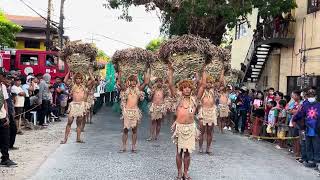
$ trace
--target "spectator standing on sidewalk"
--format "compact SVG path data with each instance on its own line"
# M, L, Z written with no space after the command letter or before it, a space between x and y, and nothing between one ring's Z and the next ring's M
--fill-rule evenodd
M17 128L15 120L15 116L14 103L13 97L11 93L11 85L14 81L15 80L11 77L7 77L6 82L6 84L5 82L7 88L8 98L6 101L8 109L8 117L10 121L9 127L10 126L9 130L10 132L9 137L10 135L9 142L9 149L15 150L19 148L15 147L14 148L15 140L16 140Z
M56 77L55 82L53 85L54 91L52 95L53 95L53 105L54 103L58 111L58 117L64 113L63 109L62 111L62 106L61 106L62 104L65 107L67 105L61 102L64 100L65 87L65 84L63 83L61 78L60 77Z
M39 112L39 125L44 126L48 125L46 124L45 123L45 118L48 114L49 113L50 101L51 96L49 88L51 78L50 74L47 73L43 75L43 77L40 82L39 87L39 91L38 98L39 96L38 103L40 105L41 105Z
M299 129L293 125L292 120L293 117L298 111L301 107L301 95L300 91L294 91L292 94L292 99L288 104L287 110L287 114L289 122L289 136L292 137L299 137ZM300 157L300 144L299 139L293 139L293 152L294 152L296 157Z
M258 91L256 96L253 102L253 104L252 111L255 118L252 131L252 135L256 136L260 136L262 134L260 134L261 129L264 119L264 97L262 92L260 91Z
M295 126L297 121L298 122L305 120L306 129L305 134L306 144L307 160L308 161L303 164L307 167L315 167L317 163L319 166L320 160L320 104L316 99L316 92L314 89L310 89L307 93L308 101L304 103L299 111L293 117L292 121Z
M10 121L7 115L8 115L7 112L8 108L7 107L6 100L8 99L8 95L6 86L5 85L4 86L5 82L3 71L1 73L0 79L1 83L0 94L0 148L2 156L1 157L1 162L0 164L3 166L8 166L6 167L18 165L16 163L11 160L10 159L9 154L10 138L9 131Z
M22 85L22 88L25 93L25 97L24 110L26 112L25 114L25 118L30 121L31 121L31 116L30 112L28 112L30 109L30 98L32 94L36 88L36 81L35 77L29 75L27 78L27 82L26 83Z
M23 115L23 111L24 107L25 99L26 94L22 88L21 84L21 80L18 76L16 79L15 77L15 83L12 87L11 89L11 93L15 95L14 98L14 105L16 114L15 119L16 117L17 133L18 134L23 134L22 131L21 126Z
M248 92L246 87L242 87L240 91L241 92L237 98L236 102L237 106L237 117L235 125L235 131L238 132L239 132L239 125L241 125L241 134L245 133L244 132L247 119L247 113L249 112L250 108L250 97L248 96Z

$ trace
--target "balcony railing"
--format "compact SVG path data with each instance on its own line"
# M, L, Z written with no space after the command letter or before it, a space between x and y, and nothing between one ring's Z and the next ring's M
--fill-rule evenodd
M295 32L294 33L295 27L295 21L293 18L289 17L287 18L277 17L271 20L264 20L264 22L258 24L254 34L254 38L256 42L259 41L263 41L273 39L281 39L294 38Z

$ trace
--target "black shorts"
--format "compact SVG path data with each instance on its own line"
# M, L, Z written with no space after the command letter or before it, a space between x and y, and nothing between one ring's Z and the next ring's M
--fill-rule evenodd
M18 118L20 117L16 115L21 115L23 112L24 107L16 107L14 108L15 110L15 114L16 118Z
M299 129L295 127L289 127L289 131L288 136L291 137L298 137L299 135Z

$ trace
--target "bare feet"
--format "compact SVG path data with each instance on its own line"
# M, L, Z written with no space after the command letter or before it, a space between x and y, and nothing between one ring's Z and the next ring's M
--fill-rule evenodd
M150 137L146 140L148 141L152 141L155 140L151 137Z
M133 153L137 153L137 151L136 147L132 146L132 148L131 152Z
M67 140L63 140L59 143L62 144L66 144Z
M77 140L76 143L86 143L82 140Z
M122 153L126 152L126 149L122 149L118 151L118 153Z
M184 180L192 180L192 178L190 176L186 175L184 175Z
M183 180L184 178L183 174L179 172L178 173L178 177L177 175L176 180Z
M213 156L213 152L211 150L207 150L206 153L207 154L210 156Z

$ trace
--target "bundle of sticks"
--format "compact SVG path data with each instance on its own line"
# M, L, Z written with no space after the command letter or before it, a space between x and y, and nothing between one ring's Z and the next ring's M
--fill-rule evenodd
M155 54L148 50L145 50L141 48L128 48L130 49L119 50L115 52L112 58L112 61L118 71L120 71L123 78L125 79L132 75L140 74L146 71L146 70L150 65L150 63L154 62L157 58Z

